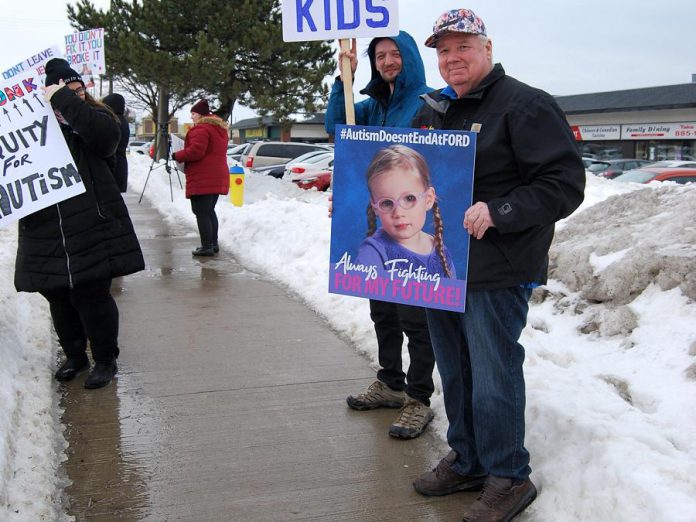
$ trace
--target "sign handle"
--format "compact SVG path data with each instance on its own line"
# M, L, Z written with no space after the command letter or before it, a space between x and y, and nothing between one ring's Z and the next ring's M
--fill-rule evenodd
M355 125L355 116L353 92L353 78L350 60L347 56L343 56L340 66L341 68L341 78L343 83L345 104L346 124L351 125ZM351 49L351 44L349 39L339 39L340 50L348 53Z

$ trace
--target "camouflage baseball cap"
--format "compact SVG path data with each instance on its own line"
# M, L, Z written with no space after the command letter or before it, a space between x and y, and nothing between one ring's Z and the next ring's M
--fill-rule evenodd
M451 33L461 33L487 36L485 25L482 20L472 11L468 9L454 9L445 12L437 19L433 27L433 34L426 40L425 45L428 47L436 47L437 40L446 34Z

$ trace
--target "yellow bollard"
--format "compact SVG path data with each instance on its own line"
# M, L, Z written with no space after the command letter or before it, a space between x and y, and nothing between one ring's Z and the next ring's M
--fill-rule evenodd
M236 206L242 206L244 197L244 169L240 166L234 166L229 168L230 176L230 183L229 198L232 204Z

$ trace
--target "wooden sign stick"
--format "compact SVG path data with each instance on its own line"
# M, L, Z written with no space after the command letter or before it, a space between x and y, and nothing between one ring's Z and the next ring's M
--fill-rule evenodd
M353 75L352 73L350 59L344 56L341 60L341 78L343 83L345 103L346 124L351 125L355 125L355 116L353 92ZM350 39L339 39L340 51L350 51L351 47Z

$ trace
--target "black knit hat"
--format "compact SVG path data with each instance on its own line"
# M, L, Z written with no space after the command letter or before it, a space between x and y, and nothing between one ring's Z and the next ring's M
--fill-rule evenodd
M53 58L46 63L45 70L46 74L45 83L46 86L56 84L62 79L66 85L72 82L79 81L84 87L84 83L81 76L74 70L70 66L66 60L59 58Z

